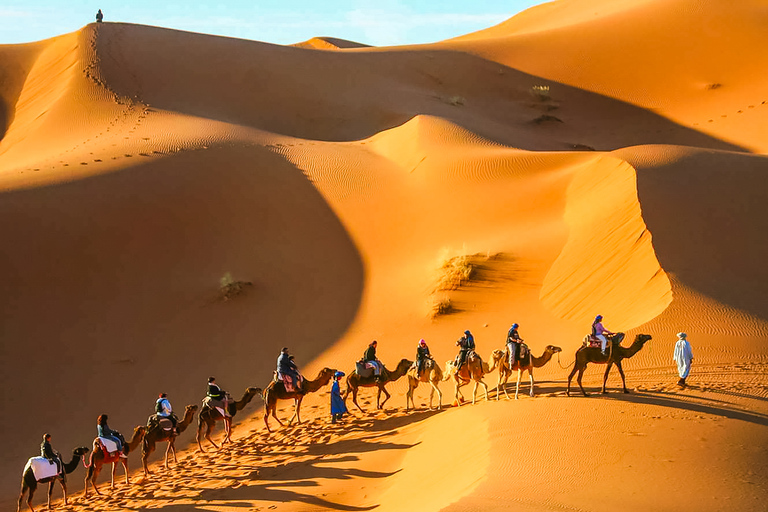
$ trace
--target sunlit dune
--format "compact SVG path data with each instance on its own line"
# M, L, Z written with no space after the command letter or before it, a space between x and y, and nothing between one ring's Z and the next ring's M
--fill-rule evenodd
M386 385L391 397L378 411L376 388L363 388L342 423L330 423L329 384L303 398L300 424L264 426L263 401L257 396L235 418L232 444L197 454L196 419L178 440L179 462L162 469L163 443L150 459L151 476L143 477L139 452L129 455L132 485L109 490L108 467L97 481L104 496L83 497L83 468L69 475L70 510L538 510L757 510L766 499L768 428L768 244L768 190L765 10L763 2L560 0L532 8L492 28L436 44L378 48L325 36L287 46L121 23L93 24L46 41L0 47L0 272L2 423L5 446L0 504L9 510L17 501L21 472L47 431L62 454L92 443L98 414L109 413L110 426L126 434L147 421L159 392L167 392L177 412L203 398L210 375L237 399L249 386L267 387L281 347L289 347L304 375L312 380L326 367L351 373L371 340L378 340L378 358L392 371L403 358L412 361L423 337L441 369L457 354L456 340L470 328L484 362L502 347L513 321L541 366L534 368L535 396L523 372L518 400L497 399L498 371L484 376L489 396L468 384L457 401L452 377L440 384L442 410L426 410L431 386L423 381L415 391L416 412L405 410L407 377ZM589 364L583 379L584 398L574 377L566 396L574 356L597 313L610 330L626 332L625 348L643 332L653 338L622 362L628 393L615 366L601 395L605 365ZM679 388L672 355L677 332L687 332L695 357L687 388ZM276 414L285 423L293 413L291 401L282 401ZM33 504L44 507L47 485L39 485ZM513 397L517 372L506 389Z

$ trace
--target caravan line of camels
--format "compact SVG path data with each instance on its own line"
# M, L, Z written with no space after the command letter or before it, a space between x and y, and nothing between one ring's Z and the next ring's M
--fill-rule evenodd
M533 369L545 366L562 348L548 344L541 356L535 357L528 349L523 357L510 366L506 348L493 350L487 363L474 351L470 351L464 364L456 371L456 361L446 361L444 371L433 358L426 359L422 372L418 373L412 361L403 358L392 371L383 366L380 376L361 377L355 370L347 376L344 402L352 394L352 401L360 411L365 412L356 400L360 387L377 387L377 408L382 409L391 396L385 386L407 375L406 411L416 408L412 395L421 382L430 385L429 409L433 409L433 397L437 394L437 408L442 409L442 394L438 383L453 380L455 403L458 407L465 399L460 389L474 381L472 404L476 401L478 385L484 387L484 399L488 401L488 387L482 378L497 369L498 373L496 400L502 393L509 399L506 387L509 378L517 371L515 394L517 400L523 372L527 371L530 379L529 396L534 397ZM199 408L196 439L200 452L206 451L201 440L206 440L217 449L230 442L232 417L259 395L264 401L264 420L267 431L272 432L268 421L271 415L282 427L283 423L276 415L278 400L294 400L294 413L288 423L301 423L300 408L304 395L326 388L337 370L328 367L321 369L315 379L302 379L298 388L288 392L281 380L273 379L264 389L248 387L240 399L229 402L227 414L216 407L188 405L175 430L162 422L147 426L137 426L125 444L130 454L141 446L141 459L145 476L149 475L148 459L158 443L168 442L163 466L168 470L170 456L176 461L175 439L190 426ZM86 470L84 497L88 497L89 483L99 495L96 480L104 465L112 464L111 488L114 488L117 463L122 464L125 472L125 483L130 486L127 457L120 457L120 453L107 453L97 438L91 451L86 446L74 449L71 463L62 463L63 472L57 476L36 480L29 463L24 470L17 511L21 508L24 496L28 492L27 505L34 512L31 501L38 484L48 483L48 505L49 509L54 482L58 481L63 489L65 506L67 502L66 475L74 471L82 459ZM569 375L566 393L570 397L571 382L576 373L579 388L584 396L588 396L582 385L582 378L588 363L606 364L601 392L606 393L606 382L611 369L615 364L621 377L624 393L628 393L622 362L640 351L651 336L639 333L629 347L620 346L624 333L617 333L609 351L604 355L600 348L590 345L588 337L576 352L572 370ZM225 437L219 445L210 437L217 422L225 423ZM88 464L83 460L89 451Z

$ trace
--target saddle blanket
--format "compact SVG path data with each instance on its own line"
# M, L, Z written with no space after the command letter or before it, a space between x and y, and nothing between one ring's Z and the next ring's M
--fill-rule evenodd
M117 446L117 445L113 440L101 437L97 437L99 441L109 454L110 453L114 453L118 451Z
M43 457L34 457L29 459L24 471L25 472L31 467L36 480L39 481L45 478L56 476L58 473L56 464Z
M167 418L161 417L158 422L160 427L165 431L169 431L173 429L173 424L171 420Z

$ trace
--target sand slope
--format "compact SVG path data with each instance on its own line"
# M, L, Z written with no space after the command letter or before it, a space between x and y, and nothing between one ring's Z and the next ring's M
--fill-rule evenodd
M375 411L375 392L362 390L359 410L342 426L327 423L327 388L304 399L305 424L265 434L257 397L237 419L234 445L214 454L181 453L179 465L100 498L75 499L72 510L160 509L403 510L751 510L764 501L768 415L766 276L766 159L764 152L762 4L755 1L732 7L692 0L599 2L563 0L531 9L494 28L433 45L373 49L322 37L288 47L128 24L107 23L34 44L0 47L0 237L1 378L3 411L25 411L0 420L8 444L2 466L1 502L10 508L26 458L36 454L41 432L50 431L60 452L91 443L96 415L107 412L112 426L126 433L149 416L157 393L165 390L178 410L201 399L210 374L237 397L245 387L268 384L280 346L289 346L308 377L327 366L350 372L371 338L379 340L379 357L391 369L425 337L440 365L455 355L455 339L472 328L482 357L500 347L513 320L536 356L549 344L563 348L561 355L535 371L537 398L529 398L526 375L521 399L457 408L405 413L405 378L387 387L393 395L384 411ZM623 395L614 369L605 398L564 397L569 364L596 313L614 330L650 333L654 339L624 366L631 394ZM696 359L689 389L679 391L670 355L677 331L689 332ZM452 281L444 265L455 257L474 265L469 281ZM243 294L224 301L221 279L250 281ZM602 367L589 367L583 383L591 393L602 384ZM70 476L70 490L82 489L83 471ZM444 406L453 402L453 383L444 382ZM416 390L416 405L426 406L428 387ZM450 304L450 314L434 315L437 304ZM496 372L484 380L494 388Z

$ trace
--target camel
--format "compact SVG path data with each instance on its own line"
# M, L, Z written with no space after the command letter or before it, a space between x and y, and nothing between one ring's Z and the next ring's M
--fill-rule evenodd
M509 377L516 369L518 373L515 395L515 399L518 400L519 389L522 373L527 370L530 378L530 396L534 397L534 387L533 368L538 368L542 367L549 362L554 354L561 352L561 348L556 346L548 345L541 357L535 357L529 350L524 360L516 361L512 368L509 367L508 354L506 350L498 349L493 351L491 355L491 359L493 363L490 369L493 370L498 364L499 372L496 399L499 400L500 392L502 389L507 399L509 399L506 389L506 385Z
M89 458L89 463L85 466L87 470L85 481L84 497L88 498L88 486L89 480L97 495L100 494L96 484L96 480L101 470L103 465L112 463L111 484L113 490L117 466L119 461L125 469L125 481L127 485L130 485L128 469L128 459L120 457L118 453L113 454L105 453L97 437L93 443L93 450ZM134 430L131 440L125 443L126 455L136 449L142 441L146 433L146 426L137 426Z
M290 425L295 418L299 424L301 423L300 416L300 406L305 394L315 392L327 385L337 370L326 367L322 369L314 380L302 379L299 389L291 392L286 391L283 381L274 380L264 389L263 396L265 404L264 420L268 432L271 432L268 420L270 413L274 418L282 427L284 425L276 415L277 401L292 399L294 400L294 414L289 421Z
M614 343L609 354L603 355L600 348L583 346L576 351L574 367L569 376L566 394L570 397L570 387L573 376L578 372L577 382L581 391L584 396L588 395L585 391L582 385L582 377L586 368L588 363L607 364L603 379L602 394L606 393L606 383L611 368L615 364L619 371L622 381L624 393L629 393L626 384L625 377L621 362L624 359L632 357L641 350L646 342L652 339L651 335L645 334L638 334L630 347L623 347L618 343Z
M475 381L472 404L475 405L478 384L483 385L486 402L488 399L488 393L487 386L483 380L483 376L491 371L488 365L475 351L469 354L465 363L457 373L455 370L454 361L452 360L446 362L443 382L453 377L455 384L455 401L459 407L464 398L459 389L473 380Z
M357 395L359 387L378 387L377 400L377 409L383 409L385 403L391 396L385 387L388 382L393 382L405 375L413 363L407 359L402 359L393 371L389 371L384 366L378 379L373 375L369 377L360 377L356 370L349 374L346 381L347 387L344 397L345 402L348 395L352 393L353 402L361 412L364 412L357 401ZM380 403L380 398L382 391L387 397Z
M38 484L49 483L47 508L51 510L51 499L55 482L59 481L63 491L65 507L67 504L67 494L66 475L72 473L78 466L82 457L90 450L86 447L80 447L73 450L72 460L68 463L64 463L59 457L60 462L62 463L63 473L55 476L44 478L38 481L35 477L32 469L28 464L23 474L20 494L17 508L17 512L20 511L25 493L29 491L27 502L29 509L34 512L32 505L32 500Z
M240 400L228 403L228 410L229 416L225 416L216 408L204 405L201 409L198 415L198 423L196 439L201 452L205 451L201 442L201 434L205 426L205 432L204 437L217 449L221 448L211 439L211 434L217 421L224 420L225 426L225 437L221 445L231 441L231 422L236 412L242 410L256 395L260 395L262 391L260 388L249 387L245 391Z
M438 398L438 410L441 410L442 402L442 394L438 387L439 382L443 381L443 374L441 369L435 360L430 358L425 361L423 370L421 375L417 375L417 370L414 366L407 371L408 385L408 390L406 396L406 411L409 411L409 402L416 409L413 399L413 395L414 391L418 386L420 382L428 382L431 386L429 404L429 409L432 409L432 402L435 392L437 392Z
M175 441L176 437L182 433L193 422L194 414L198 410L198 405L186 405L185 412L183 418L177 425L178 433L171 428L170 420L165 420L168 424L166 429L161 425L156 423L147 432L143 440L142 447L142 463L145 475L147 477L150 473L147 462L148 458L155 449L156 443L168 441L168 445L165 455L165 469L168 470L169 455L173 454L174 463L178 463L176 456Z

